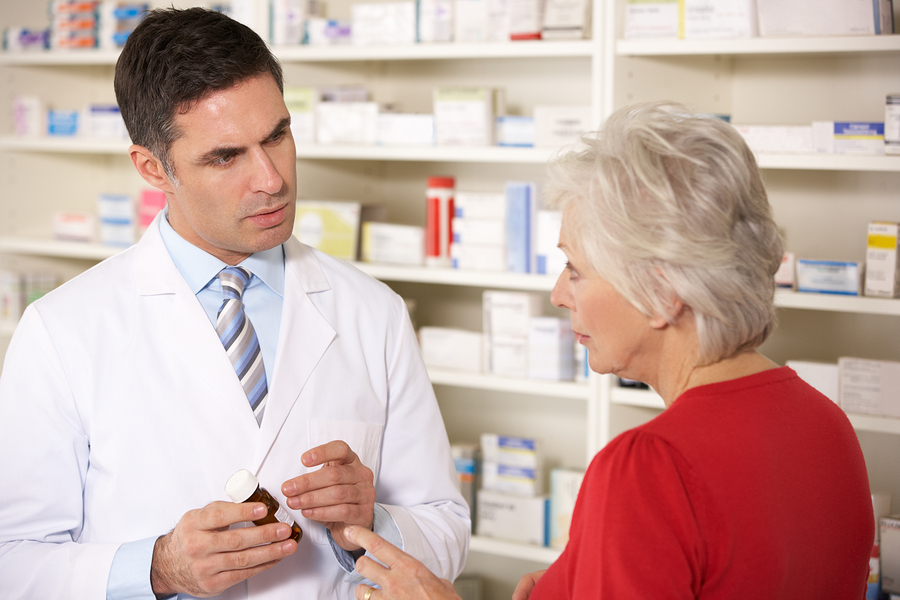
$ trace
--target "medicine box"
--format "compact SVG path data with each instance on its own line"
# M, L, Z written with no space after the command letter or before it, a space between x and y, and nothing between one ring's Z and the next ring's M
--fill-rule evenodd
M454 0L453 29L453 40L459 43L484 42L489 40L491 33L489 22L489 0ZM508 24L505 32L508 36Z
M868 226L865 281L864 292L866 296L874 296L892 298L900 297L900 234L900 224L885 222L871 222Z
M450 248L451 266L455 269L479 271L485 271L504 272L506 263L506 249L504 245L489 244L475 244L452 242Z
M437 145L455 145L486 146L493 145L495 137L495 117L505 114L505 98L502 90L486 87L449 86L435 88L433 94L435 129L435 141Z
M543 486L540 471L532 468L512 466L484 460L482 464L482 489L492 491L506 493L519 496L538 496L543 490Z
M813 137L812 125L798 126L746 125L733 125L744 138L750 148L756 152L781 153L810 153L814 152Z
M626 0L624 19L623 37L627 39L662 38L678 38L680 33L680 0Z
M884 154L884 122L843 122L821 121L812 123L814 148L817 153L853 154Z
M51 109L47 111L47 133L51 136L74 136L79 134L79 112L75 110L57 110Z
M55 212L52 217L52 228L53 238L59 240L89 242L94 240L95 224L94 216L88 213L76 212Z
M533 117L517 116L499 116L497 119L497 134L496 132L497 145L501 146L516 147L532 147L535 143L535 136L534 121Z
M504 193L475 192L457 191L454 198L454 217L464 219L487 219L505 221L506 209L506 201Z
M895 515L890 517L883 517L880 521L880 531L881 587L883 593L900 594L900 516Z
M528 377L532 379L556 381L571 381L574 376L574 362L573 351L574 335L568 318L544 317L532 317L528 342Z
M454 217L452 223L453 241L457 243L504 246L505 237L505 221L501 219L490 219L458 218Z
M545 0L506 0L509 13L509 32L511 40L540 40L542 32Z
M548 534L547 528L549 503L548 497L522 497L481 489L478 494L477 504L478 505L476 535L542 546L547 546Z
M861 266L858 262L832 261L804 259L798 259L796 265L797 287L798 291L847 295L859 295L860 291L862 271Z
M558 246L562 215L561 211L538 210L536 216L536 274L559 276L567 264L567 258L565 254Z
M530 331L530 323L532 317L540 316L542 307L542 297L536 293L494 290L485 290L483 294L483 330L486 335L493 336L518 336L527 339Z
M881 11L889 10L889 6L879 6L884 3L863 0L756 0L757 4L760 36L786 37L795 36L868 35L876 34L876 21L880 22Z
M536 254L533 247L535 214L537 209L537 188L533 182L516 182L512 181L506 183L506 233L505 238L506 244L507 266L506 270L515 273L531 273L535 271Z
M403 44L414 44L417 40L417 17L416 2L408 1L400 2L381 2L355 3L351 4L352 39L354 45Z
M356 260L357 256L362 207L361 203L357 202L300 200L296 205L294 233L301 242L338 258L349 260Z
M427 146L434 145L434 116L430 114L398 113L379 113L377 119L377 144L385 146Z
M114 104L92 104L85 108L82 115L82 128L81 135L91 139L120 140L128 140L129 136L118 106Z
M373 102L320 102L315 106L316 124L316 142L324 145L337 144L349 144L372 145L377 144L378 124L378 104Z
M478 478L480 467L480 452L478 444L464 443L452 443L451 448L451 453L460 486L460 491L469 507L473 533L475 529L475 525Z
M398 264L412 266L419 266L424 265L425 243L425 229L419 226L403 225L369 221L362 223L361 248L361 258L364 262Z
M758 26L756 0L683 0L683 38L688 39L735 38L754 37L758 35Z
M453 10L454 4L453 0L418 0L418 41L422 43L441 42L453 42Z
M528 337L515 335L493 335L485 340L486 354L485 370L499 376L521 379L528 377L529 356L528 351Z
M846 412L868 414L881 416L900 417L900 396L896 393L900 388L900 362L875 360L847 357L841 357L839 361L840 405Z
M591 3L586 0L546 0L541 38L546 40L567 39L582 39L590 36Z
M781 264L774 275L776 286L782 288L793 288L795 284L795 264L796 260L794 254L791 252L786 252L783 256Z
M316 142L315 129L316 114L315 109L319 94L315 88L309 87L297 87L285 86L283 95L285 103L291 118L290 128L295 144L312 144Z
M483 433L480 438L481 444L482 457L485 462L492 462L512 466L535 469L539 468L542 463L542 459L539 442L535 439L515 436L508 436L490 433Z
M343 20L320 18L308 18L305 26L306 34L306 44L313 46L352 44L351 22Z
M591 112L590 106L566 106L536 105L533 110L535 125L535 145L539 147L552 147L556 148L570 145L576 143L582 135L592 129Z
M557 468L550 471L550 507L549 530L549 546L556 548L564 549L568 541L572 516L579 491L584 475L582 471Z
M131 196L124 194L99 194L98 200L99 240L101 244L116 246L129 246L135 242L135 208Z
M417 333L425 364L432 367L471 372L482 372L482 355L483 341L481 333L458 329L437 327L421 327Z
M839 368L837 364L826 363L810 361L803 361L791 360L786 362L786 366L792 368L800 378L834 402L839 405L840 390L839 387Z

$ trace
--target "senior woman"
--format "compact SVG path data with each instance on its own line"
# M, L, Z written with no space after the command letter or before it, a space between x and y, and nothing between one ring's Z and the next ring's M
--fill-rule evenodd
M782 258L782 245L753 154L733 128L716 118L690 114L686 107L655 104L627 108L611 116L600 133L585 140L586 148L559 158L551 165L547 198L564 212L559 244L569 260L552 293L553 304L570 309L573 332L588 350L591 369L649 383L662 396L667 408L660 416L617 437L596 456L586 473L576 505L567 547L550 569L521 578L514 600L560 598L863 599L875 527L865 464L854 431L839 407L797 377L791 369L777 365L756 351L774 328L774 274ZM360 600L455 598L452 587L370 532L352 527L349 537L382 559L387 568L363 556L356 569L382 589L360 585L355 592Z

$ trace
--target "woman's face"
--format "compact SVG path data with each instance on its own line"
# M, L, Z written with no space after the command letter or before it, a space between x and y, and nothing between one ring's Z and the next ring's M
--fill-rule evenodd
M589 367L597 373L613 373L623 377L646 381L646 370L652 366L650 359L652 345L650 320L616 291L613 286L595 272L576 246L573 230L579 226L568 210L563 215L559 246L567 256L568 263L555 285L551 295L551 301L555 306L569 309L571 316L571 325L577 341L586 347L589 353Z

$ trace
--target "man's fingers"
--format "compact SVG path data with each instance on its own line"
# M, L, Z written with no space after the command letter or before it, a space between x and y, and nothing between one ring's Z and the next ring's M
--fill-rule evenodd
M212 531L226 529L232 525L237 523L253 521L262 518L267 512L266 506L261 503L238 503L219 501L215 501L203 508L186 513L185 517L192 526L199 530Z
M363 548L382 562L389 568L393 568L407 556L406 554L371 531L363 527L351 526L344 529L344 534L349 540ZM360 561L364 563L364 568L368 568L370 564L378 569L385 570L374 561L369 560L363 561L361 556ZM364 576L377 583L379 582L360 571Z
M340 440L336 440L313 448L304 453L301 458L302 463L307 467L311 467L331 462L339 464L349 464L358 459L357 456L345 441Z

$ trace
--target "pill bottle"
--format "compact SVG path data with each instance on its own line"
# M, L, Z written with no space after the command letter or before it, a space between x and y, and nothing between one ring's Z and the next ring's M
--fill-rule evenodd
M455 181L454 177L438 176L432 176L427 179L426 200L426 265L436 267L451 267L450 246L452 239L452 221L454 214L454 195Z
M292 529L291 539L299 543L303 535L302 530L291 516L265 488L260 487L257 479L249 470L241 469L229 478L225 487L226 494L235 502L241 503L246 502L260 502L266 505L268 512L263 518L252 522L256 525L261 525L279 522L289 525Z

